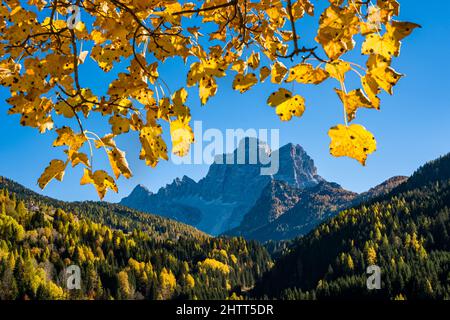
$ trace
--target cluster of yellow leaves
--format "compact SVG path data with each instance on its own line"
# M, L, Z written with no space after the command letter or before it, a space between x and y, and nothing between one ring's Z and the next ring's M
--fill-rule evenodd
M331 138L330 151L333 156L347 156L357 160L365 166L367 155L376 151L376 144L373 135L360 125L347 125L347 123L355 119L357 110L362 107L376 109L380 109L380 100L378 96L381 89L392 95L393 89L402 76L391 67L392 57L397 57L400 53L401 41L420 25L414 23L394 21L393 17L399 15L399 3L394 0L378 0L375 6L369 6L361 2L348 0L346 6L342 0L331 1L331 6L321 15L319 31L315 41L321 44L328 58L325 69L331 76L339 81L341 88L335 90L344 106L346 125L339 125L329 130L329 134ZM366 65L365 76L356 71L361 78L361 88L347 92L344 82L346 73L353 69L352 64L339 59L346 53L355 47L354 35L360 34L366 38L362 45L362 53L369 56Z
M65 160L53 160L38 180L42 189L53 179L62 180L68 165L85 167L81 183L94 185L101 199L110 190L117 191L116 178L133 176L125 154L116 144L117 136L136 131L141 147L140 158L149 166L156 166L161 159L168 160L168 149L163 137L164 124L170 128L172 154L185 157L194 141L190 110L186 104L188 93L184 87L173 93L159 74L158 67L170 58L179 57L189 66L186 79L186 87L198 87L199 98L202 105L218 93L218 79L233 73L232 89L243 93L268 79L274 84L292 83L293 89L280 88L269 96L267 102L283 122L302 116L305 111L305 99L294 92L294 83L318 85L330 78L341 84L336 91L346 111L345 126L332 129L332 155L353 157L364 164L368 153L375 151L368 134L359 127L348 126L360 107L380 109L379 93L382 89L390 94L402 76L391 67L392 59L400 54L401 41L419 25L393 20L399 13L399 3L394 0L377 0L374 6L365 1L345 0L329 0L329 5L320 17L316 40L321 48L308 48L300 46L296 26L303 17L316 15L311 0L256 1L250 0L211 0L195 2L167 0L142 1L138 0L101 0L76 3L83 17L89 17L90 25L71 19L70 1L12 0L0 4L0 84L10 89L9 113L19 115L21 125L35 127L42 133L49 131L58 134L53 146L65 148ZM106 87L106 94L100 95L83 86L82 71L88 60L97 64L100 69L108 73L125 64ZM368 56L366 67L360 67L361 87L348 92L345 86L346 74L355 69L355 64L344 60L344 55L356 47L354 37L359 34L365 37L361 52ZM106 118L111 131L102 137L86 128L85 120L96 114ZM94 170L92 158L95 150L104 151L109 159L112 175L102 168ZM291 66L281 62L296 58L300 61ZM192 26L188 19L208 28ZM58 121L71 124L65 127L58 126Z
M231 270L230 271L230 267L226 264L217 260L211 258L207 258L203 261L198 263L199 268L209 269L218 271L224 274L229 274Z

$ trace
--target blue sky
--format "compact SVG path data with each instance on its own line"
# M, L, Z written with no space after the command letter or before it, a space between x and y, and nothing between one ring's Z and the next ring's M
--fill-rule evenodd
M406 75L396 87L394 96L382 95L382 111L360 110L355 122L364 125L377 137L378 151L370 156L365 168L354 160L345 158L334 158L329 155L327 130L331 127L342 122L342 106L333 90L337 83L330 81L317 87L295 85L295 92L306 97L307 110L302 118L297 118L288 123L281 123L272 108L266 105L267 96L278 87L268 83L261 85L242 95L231 89L232 77L219 80L219 93L205 106L201 108L197 95L197 89L189 89L190 97L188 103L192 110L193 120L202 120L204 129L266 128L280 129L281 145L290 142L301 144L314 160L320 174L327 180L337 182L347 189L359 192L364 191L394 175L409 175L422 164L450 151L450 65L447 60L450 55L450 23L448 17L450 13L450 2L438 0L427 1L426 6L420 0L403 0L399 20L416 22L424 26L404 41L400 58L396 59L393 64L396 70ZM80 186L81 168L67 170L63 183L52 181L43 192L36 185L37 179L51 159L63 157L62 149L51 147L55 134L40 135L35 129L19 126L19 116L7 116L7 103L0 105L0 174L42 193L62 200L98 200L93 186ZM171 162L161 162L156 169L147 167L138 159L139 147L137 136L133 134L119 139L119 146L126 151L134 176L128 180L121 178L118 183L119 194L109 193L105 200L114 202L129 194L136 184L143 184L153 191L170 182L175 178L187 175L197 180L204 176L208 170L208 165L175 165ZM102 84L111 79L111 75L104 74L91 60L82 67L82 84L86 87L93 87L97 93L106 90ZM173 91L181 87L187 70L179 61L170 61L160 67L160 73ZM84 123L88 128L102 134L106 129L97 118ZM299 28L306 45L313 38L312 29ZM96 154L95 164L107 168L106 159ZM8 91L0 88L0 100L8 99ZM319 4L317 10L323 10Z

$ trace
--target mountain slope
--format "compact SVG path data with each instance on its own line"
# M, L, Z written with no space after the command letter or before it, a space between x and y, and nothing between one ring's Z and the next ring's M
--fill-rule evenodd
M0 178L0 300L25 299L222 299L239 296L240 292L252 287L257 279L270 268L272 261L266 250L258 244L240 239L217 239L209 237L191 227L163 218L141 213L115 205L99 203L67 203L41 196L5 178ZM66 285L65 267L79 266L81 274L81 289L69 290Z
M372 188L366 192L362 193L353 201L353 205L355 205L369 201L385 195L391 192L391 191L407 181L409 177L403 176L395 176Z
M134 229L138 229L150 233L154 238L175 239L180 236L187 236L196 238L208 236L193 227L156 215L140 212L120 205L103 202L93 202L89 201L81 202L66 202L43 196L9 179L0 176L0 189L5 189L14 194L18 200L25 200L30 204L31 208L35 207L39 207L43 205L61 209L73 213L81 218L85 217L95 222L105 224L114 229L121 230L126 233L130 232Z
M357 194L346 190L336 183L322 182L315 186L307 189L296 189L282 182L274 181L265 188L261 196L256 203L245 216L240 226L225 233L225 235L242 236L247 239L252 239L264 242L271 240L289 240L306 234L320 223L332 217L342 210L384 195L406 181L407 177L394 177L362 194Z
M356 193L350 192L345 190L339 185L334 183L322 182L314 187L307 189L294 189L282 183L274 181L266 190L256 204L245 216L242 224L237 228L233 229L225 234L229 235L242 236L247 239L254 239L263 242L270 240L278 240L291 239L307 233L322 221L334 213L348 205L357 197ZM269 219L264 219L260 216L274 211L278 214ZM260 223L255 223L256 219ZM279 192L280 188L283 192Z
M344 211L306 236L297 240L288 253L277 260L273 269L262 279L253 292L254 296L282 297L288 299L366 298L399 299L450 299L450 293L450 185L450 154L420 168L412 177L389 193L366 205L364 204ZM382 289L370 291L366 288L366 267L375 264L381 268Z
M274 154L279 160L279 171L273 176L261 174L261 169L266 167L259 155L269 153L267 145L255 139L247 138L242 140L233 154L218 156L215 163L211 165L206 176L197 183L188 177L176 180L154 194L140 186L136 187L131 194L120 202L123 205L147 212L153 212L194 226L214 236L232 228L239 226L245 214L254 204L270 181L275 180L283 181L293 187L302 189L313 187L323 180L318 174L313 161L299 145L288 144L273 152L270 156L275 159ZM255 156L256 163L251 163L252 156ZM227 163L226 159L234 159L231 163ZM253 144L257 149L251 148ZM257 150L257 155L253 154Z

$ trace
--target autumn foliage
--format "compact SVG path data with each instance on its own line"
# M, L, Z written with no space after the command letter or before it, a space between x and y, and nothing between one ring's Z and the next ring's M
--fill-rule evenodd
M368 155L376 150L375 138L363 126L349 123L355 119L358 108L380 109L379 93L383 90L390 94L402 75L391 67L392 58L399 56L401 43L418 25L394 20L399 14L399 3L394 0L361 1L353 0L330 0L328 8L321 14L315 39L317 47L302 46L297 29L303 17L317 15L311 0L264 1L234 0L180 1L168 0L24 0L0 1L0 83L10 89L9 114L19 114L21 125L35 127L42 133L54 131L58 134L53 146L65 147L63 160L53 160L38 181L42 189L53 179L62 180L67 166L85 166L85 171L80 184L94 184L101 199L109 189L117 192L116 180L121 176L129 179L132 175L125 154L115 142L115 137L134 131L138 132L141 146L140 158L153 168L162 159L168 159L167 145L162 137L163 127L170 127L172 153L184 157L195 139L190 124L191 118L186 88L168 88L157 67L175 57L181 57L189 67L186 77L186 87L197 86L201 105L218 93L217 78L233 76L233 89L243 93L265 80L280 85L279 90L271 94L267 101L283 122L302 116L308 103L302 96L281 86L293 82L308 85L317 85L329 79L336 82L337 106L341 101L344 111L343 124L332 128L329 133L332 140L330 150L334 156L349 156L364 164ZM87 58L93 59L105 73L122 66L116 79L103 85L108 89L106 95L99 95L83 85L82 69ZM95 128L86 128L84 120L96 114L102 115L111 127L110 133L101 137L95 133ZM95 152L106 152L111 164L111 174L104 169L94 169L92 159ZM367 56L367 64L362 66L346 59L346 53L357 50ZM346 75L353 71L362 79L359 88L346 89ZM72 120L70 126L57 126L63 118ZM75 20L76 13L81 13L85 22ZM199 27L192 26L192 21L199 22ZM355 39L363 39L359 47Z

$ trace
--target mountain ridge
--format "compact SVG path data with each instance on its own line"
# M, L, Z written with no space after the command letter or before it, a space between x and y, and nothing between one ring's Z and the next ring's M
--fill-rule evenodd
M261 192L270 181L280 179L297 188L310 188L325 180L318 175L313 161L300 145L288 144L274 151L270 151L269 156L274 158L275 154L279 160L279 171L273 175L261 175L261 169L268 166L259 161L260 154L268 154L267 145L254 138L247 138L242 140L232 154L224 154L216 157L216 162L211 165L206 176L196 182L188 177L178 178L155 193L148 192L139 185L126 197L121 200L120 204L143 211L157 213L194 226L212 235L217 235L238 226L241 222L246 212L252 207L259 197ZM249 147L252 143L258 147L256 155L250 153L254 152ZM255 164L248 161L253 156L259 160ZM234 164L240 156L245 162L240 164ZM232 155L234 160L233 164L226 164Z
M274 151L268 151L268 146L256 139L247 138L241 141L233 153L216 156L219 162L211 165L206 176L197 182L186 176L174 180L154 193L139 184L129 195L121 200L120 204L146 212L154 212L194 226L211 235L239 236L264 242L270 240L287 240L305 234L322 221L335 215L340 210L364 202L382 195L404 182L406 177L393 177L366 192L359 194L346 190L336 183L327 181L318 174L313 160L300 145L289 143ZM261 152L272 156L276 155L279 161L279 171L273 176L261 176L261 163L248 164L250 157L258 158ZM235 160L240 157L246 161L240 164L226 164L230 157ZM252 156L250 147L252 143L258 147L258 154ZM316 187L321 186L320 190Z

